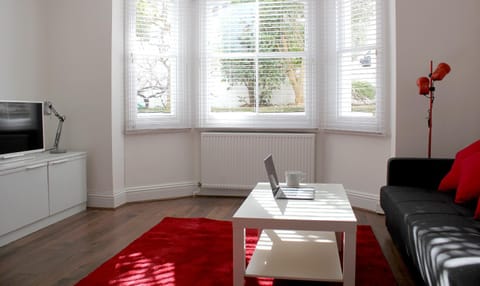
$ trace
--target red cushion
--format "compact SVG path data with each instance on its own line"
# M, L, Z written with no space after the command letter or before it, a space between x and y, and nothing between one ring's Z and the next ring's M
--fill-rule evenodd
M471 155L463 160L461 166L460 170L461 172L458 187L455 196L455 203L463 203L476 198L480 197L480 152Z
M477 205L474 215L474 219L478 219L476 220L480 219L480 197L478 201L477 200Z
M456 158L450 170L447 174L441 181L438 187L439 192L440 191L448 191L455 190L457 187L460 175L460 163L458 163Z
M450 170L442 180L438 188L441 191L447 191L454 190L458 187L460 179L462 161L466 158L473 154L480 152L480 140L476 141L458 152L455 157L455 160Z

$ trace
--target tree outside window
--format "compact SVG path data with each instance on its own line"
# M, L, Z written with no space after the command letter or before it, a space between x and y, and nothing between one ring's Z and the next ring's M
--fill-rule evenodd
M137 109L138 113L171 113L171 107L172 85L171 86L172 63L175 59L171 54L171 50L175 46L174 35L172 35L172 23L170 15L172 11L171 1L167 0L136 0L136 12L135 33L136 43L134 61L135 76L137 103Z
M211 29L208 33L210 60L209 64L210 88L211 112L244 112L267 113L304 112L305 82L305 4L300 1L284 0L263 0L257 1L234 0L223 6L219 5L210 7L212 21L210 25Z

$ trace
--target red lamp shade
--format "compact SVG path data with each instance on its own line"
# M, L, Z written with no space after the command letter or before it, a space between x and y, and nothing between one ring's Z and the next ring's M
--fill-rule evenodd
M440 63L437 67L435 71L432 73L431 78L431 79L435 81L439 81L443 79L450 71L451 69L449 65L445 63Z
M419 94L424 95L428 94L430 90L430 80L426 77L422 77L418 78L416 83L419 88Z

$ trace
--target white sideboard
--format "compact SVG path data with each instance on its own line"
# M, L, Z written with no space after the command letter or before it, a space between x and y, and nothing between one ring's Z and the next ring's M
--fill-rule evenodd
M86 187L86 152L69 152L61 154L52 154L45 152L40 154L29 155L22 159L11 161L0 162L0 246L1 246L86 209L87 194Z

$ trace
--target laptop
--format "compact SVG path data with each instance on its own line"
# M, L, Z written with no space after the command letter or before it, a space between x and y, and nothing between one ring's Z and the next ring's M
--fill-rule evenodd
M315 190L313 188L301 187L280 187L279 181L273 161L272 155L270 153L264 160L264 162L267 174L272 190L273 195L275 199L291 199L310 200L314 199Z

